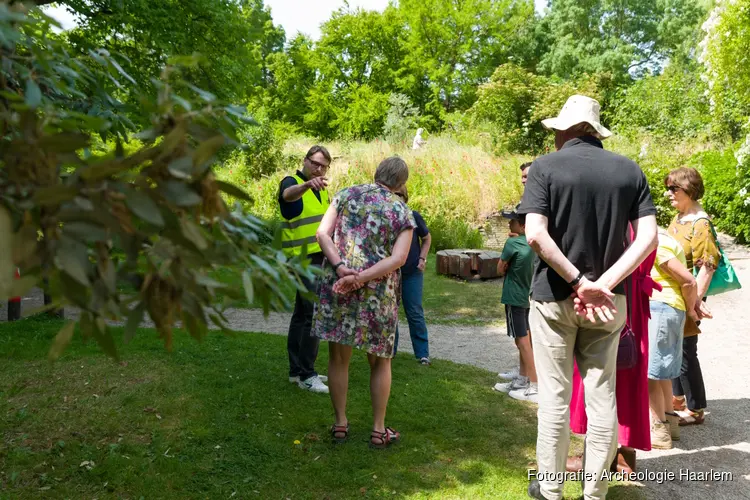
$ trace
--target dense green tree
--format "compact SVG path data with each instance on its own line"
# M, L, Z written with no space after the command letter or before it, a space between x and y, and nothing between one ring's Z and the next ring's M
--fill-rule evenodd
M313 42L309 37L299 34L291 41L283 52L277 52L270 55L267 62L273 84L268 87L262 103L267 108L270 119L286 122L297 127L303 126L305 117L310 111L310 106L307 99L310 92L316 83L316 66Z
M550 0L548 11L539 24L537 34L548 49L542 57L538 67L540 72L567 78L575 77L585 73L610 73L620 82L628 80L632 74L637 76L652 68L657 67L682 49L684 41L693 39L706 12L697 0Z
M435 114L456 109L465 109L473 103L477 85L490 77L497 66L509 60L528 24L534 22L534 7L532 1L492 0L400 0L399 8L405 20L408 35L407 56L404 62L410 69L409 73L422 77L413 82L414 88L411 92L406 92L423 110Z
M151 89L151 81L160 74L161 69L172 57L199 54L202 62L189 75L191 80L220 98L236 100L245 100L266 86L270 77L266 62L271 54L282 50L284 42L284 30L274 25L269 10L261 0L164 0L156 2L148 0L61 0L76 16L79 24L67 34L73 50L83 54L100 47L120 56L124 70L143 88Z

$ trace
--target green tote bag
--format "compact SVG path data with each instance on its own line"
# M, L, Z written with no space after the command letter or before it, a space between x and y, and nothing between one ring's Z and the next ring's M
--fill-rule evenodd
M710 220L706 219L709 223L713 236L720 253L720 258L719 263L710 283L709 288L706 294L708 296L717 295L742 288L735 271L720 245L717 234ZM697 277L699 269L693 266L693 274ZM697 221L702 219L696 219L693 223L693 228Z

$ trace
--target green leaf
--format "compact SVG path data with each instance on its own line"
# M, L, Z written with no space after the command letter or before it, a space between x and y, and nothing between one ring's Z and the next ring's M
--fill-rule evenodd
M78 240L88 242L101 242L106 241L110 238L105 228L86 222L72 222L64 224L62 228L64 233Z
M119 357L111 330L107 326L103 318L101 317L96 317L93 323L92 334L94 338L104 352L119 362Z
M132 189L128 189L125 193L127 206L136 216L153 225L160 227L164 227L164 220L158 206L149 195L141 191Z
M89 137L83 134L71 132L64 132L56 134L43 136L39 141L39 147L45 150L62 153L65 152L74 152L87 147L90 145L90 141Z
M110 294L116 294L117 290L117 274L114 262L108 259L99 263L99 273L102 280L106 286Z
M193 171L193 161L191 157L187 156L175 160L169 163L168 168L171 175L179 179L187 180L191 178Z
M194 85L188 83L187 86L193 90L200 97L207 102L212 102L216 100L216 96L208 91L203 90L199 88Z
M180 220L183 235L195 245L199 250L203 251L208 248L208 244L199 226L190 220L184 218Z
M263 270L276 281L280 280L279 279L279 275L276 269L272 268L270 264L260 257L256 255L250 255L251 260L254 262Z
M218 189L231 196L239 199L247 201L251 201L252 199L245 191L238 187L230 183L216 180L216 184Z
M69 243L60 246L55 257L55 262L57 267L80 284L86 287L90 287L91 283L88 276L88 272L90 265L88 260L87 249L84 245L80 245Z
M75 330L75 321L68 321L57 334L49 351L48 356L49 361L54 362L60 357L71 341Z
M145 302L139 302L134 309L132 309L128 315L124 330L124 342L129 343L134 337L139 326L143 320L146 307Z
M161 190L165 198L176 206L183 207L188 207L197 205L202 202L202 198L184 182L176 181L168 181L160 185Z
M249 271L245 270L242 274L243 285L245 292L247 300L248 305L252 305L254 300L254 289L251 276Z
M73 186L67 186L59 185L57 186L45 187L37 190L34 194L34 201L39 204L47 206L54 206L74 199L78 193L78 189Z
M219 149L226 144L226 140L224 136L220 135L217 135L201 143L196 149L193 155L193 163L195 168L199 168L214 157L214 156Z
M204 337L207 331L206 324L196 318L191 314L183 310L182 316L183 322L191 336L200 342Z
M42 96L41 90L37 83L33 79L29 78L26 82L25 95L25 102L30 108L35 109L41 104Z

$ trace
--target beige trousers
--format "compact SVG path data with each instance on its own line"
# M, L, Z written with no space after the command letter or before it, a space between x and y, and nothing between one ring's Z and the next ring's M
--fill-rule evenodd
M624 295L615 295L616 313L614 321L593 323L575 313L572 299L558 302L531 302L530 327L533 337L539 392L538 409L537 465L542 495L549 500L557 500L562 498L570 435L570 406L574 358L584 383L585 405L588 423L584 454L584 499L605 499L608 486L606 478L602 479L602 471L608 470L617 450L617 420L615 387L616 377L616 358L620 334L626 319L626 300Z

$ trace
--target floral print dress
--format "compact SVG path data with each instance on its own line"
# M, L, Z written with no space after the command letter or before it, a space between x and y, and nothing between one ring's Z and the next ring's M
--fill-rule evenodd
M396 330L398 323L398 292L400 285L400 271L398 270L376 280L372 280L356 291L340 295L333 292L333 285L339 279L332 266L326 263L323 267L323 274L319 281L319 302L316 303L311 334L326 341L357 347L380 357L393 357ZM344 189L337 194L332 203L335 207L338 215L334 228L333 241L345 265L355 271L364 271L392 254L397 237L402 231L416 227L411 210L387 189L377 184L365 184Z

